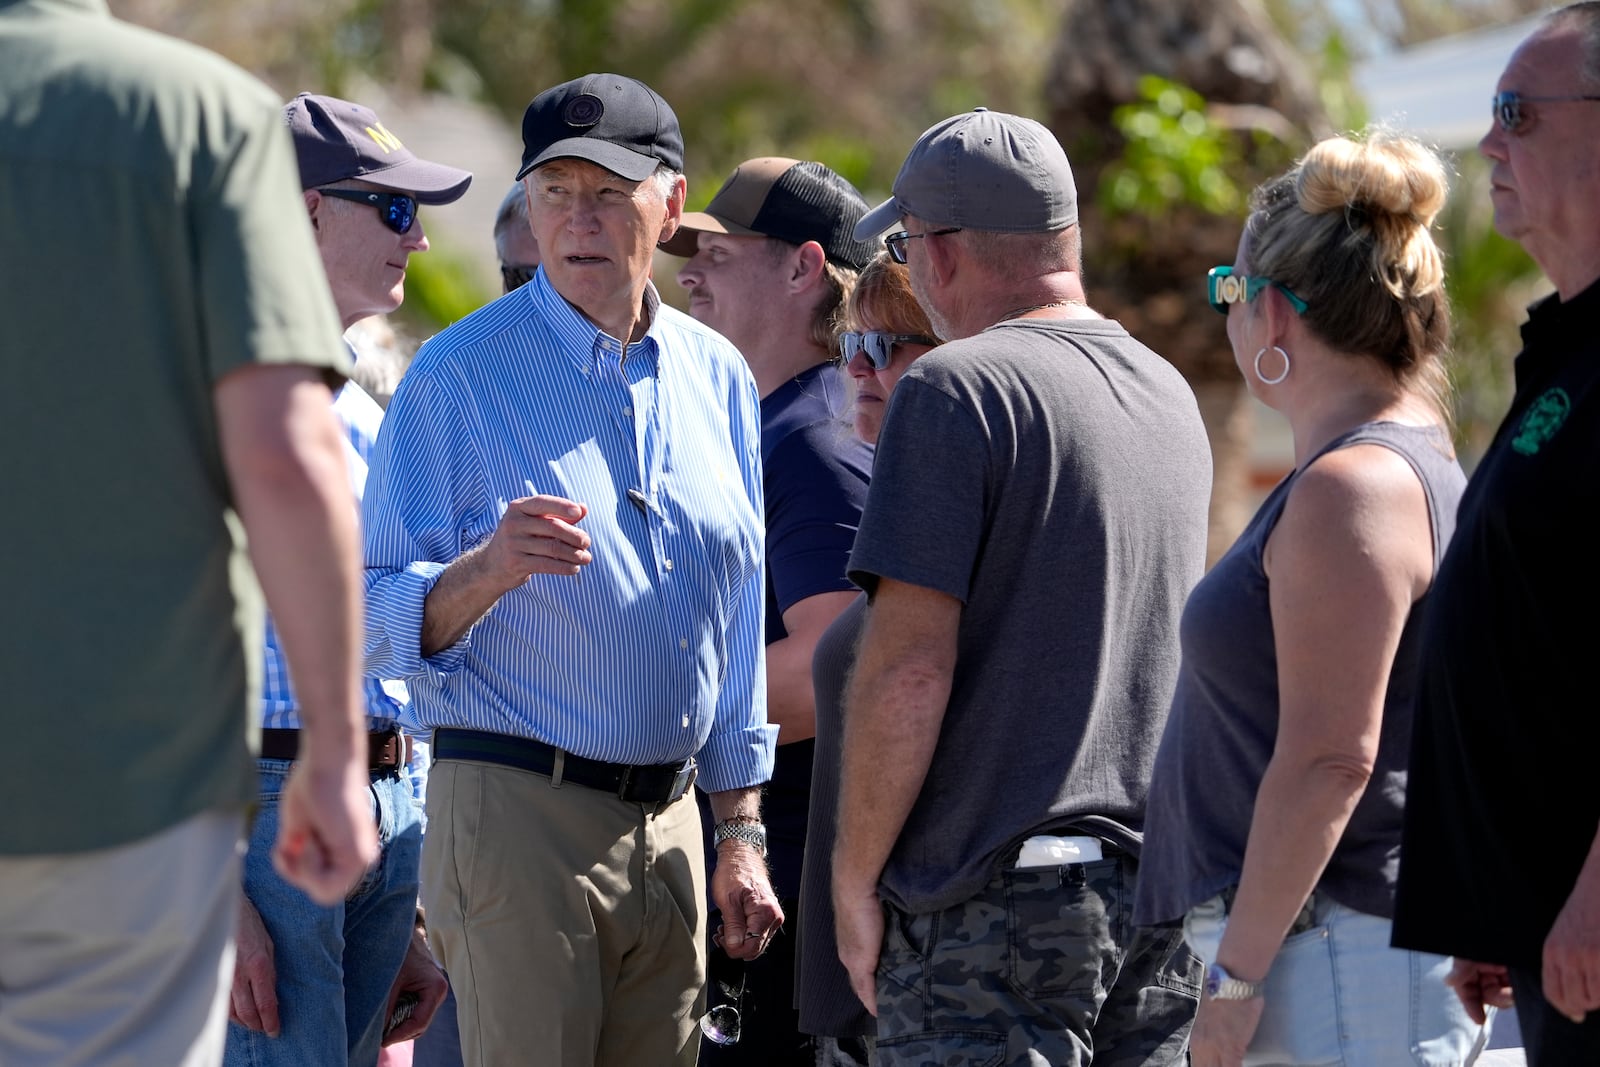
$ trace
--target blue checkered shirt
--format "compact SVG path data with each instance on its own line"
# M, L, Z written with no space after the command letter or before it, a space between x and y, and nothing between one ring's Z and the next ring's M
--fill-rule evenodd
M389 406L364 499L369 670L407 679L413 702L410 722L424 729L453 726L533 738L589 758L632 764L664 764L697 755L708 792L757 785L770 777L777 728L767 725L763 655L763 520L758 397L747 365L726 339L645 294L652 326L627 352L555 293L542 269L532 282L457 323L424 345ZM425 659L419 653L424 600L445 566L491 537L509 502L539 491L585 503L594 560L576 577L537 574L504 596L455 645Z
M347 382L336 396L333 408L345 430L345 454L358 507L361 499L383 412L376 402L354 382ZM300 725L295 698L286 660L279 646L275 627L269 613L266 630L262 723L263 728L297 729ZM368 728L375 731L386 729L397 720L408 701L406 686L403 681L383 680L369 675L362 680Z

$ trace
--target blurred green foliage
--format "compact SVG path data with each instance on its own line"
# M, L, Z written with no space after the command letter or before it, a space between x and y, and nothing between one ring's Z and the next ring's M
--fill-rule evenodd
M1243 160L1237 136L1213 123L1206 115L1206 101L1191 89L1155 75L1145 75L1138 80L1139 100L1116 108L1112 120L1126 142L1122 156L1103 171L1099 191L1102 208L1112 215L1140 214L1156 219L1164 218L1177 206L1184 203L1214 215L1243 215L1246 193L1233 178Z

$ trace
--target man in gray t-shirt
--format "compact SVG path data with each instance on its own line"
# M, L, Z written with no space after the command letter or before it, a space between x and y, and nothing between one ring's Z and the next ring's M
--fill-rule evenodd
M851 574L873 597L847 702L844 777L834 885L841 955L858 994L877 1013L880 1064L918 1064L968 1056L1020 1063L1030 1049L1056 1065L1181 1063L1198 997L1199 967L1176 931L1132 932L1128 925L1146 791L1178 666L1177 625L1184 599L1203 569L1210 454L1193 396L1175 369L1083 302L1075 187L1063 149L1038 122L980 109L936 124L913 146L888 201L862 220L859 237L900 221L906 229L885 239L947 344L918 360L897 386L880 439L871 491L851 562Z

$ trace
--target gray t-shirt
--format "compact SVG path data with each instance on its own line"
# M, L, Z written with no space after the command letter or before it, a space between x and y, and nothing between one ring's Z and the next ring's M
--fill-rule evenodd
M945 592L963 602L952 691L929 773L881 878L884 898L913 913L941 909L973 897L1029 835L1060 830L1086 817L1110 818L1136 831L1142 826L1146 789L1178 666L1177 624L1184 600L1203 569L1211 469L1209 445L1190 389L1175 369L1110 320L1012 321L934 350L915 362L895 390L877 449L873 485L851 560L851 577L872 593L880 576Z

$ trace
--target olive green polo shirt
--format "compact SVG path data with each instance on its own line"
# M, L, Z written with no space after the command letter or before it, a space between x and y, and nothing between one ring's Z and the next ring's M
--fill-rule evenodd
M212 807L244 808L256 792L248 738L258 682L263 606L246 558L219 449L212 388L229 372L250 363L299 363L344 371L348 362L301 196L291 144L275 94L215 54L111 19L102 0L0 0L0 333L5 381L0 393L0 461L5 464L0 520L0 561L6 568L0 664L0 855L75 852L135 841Z

